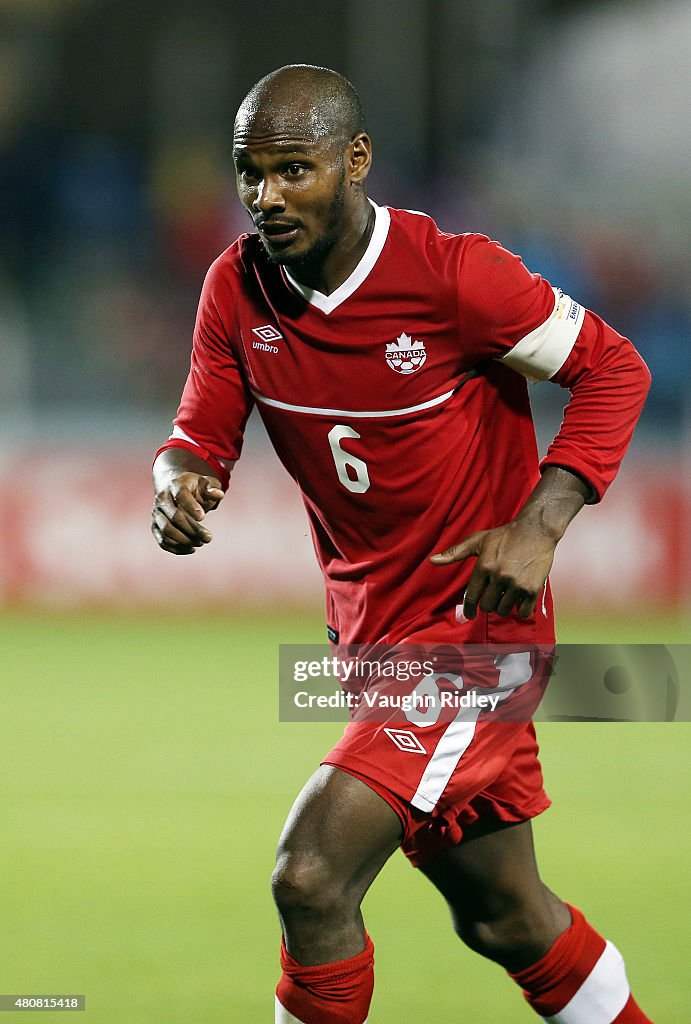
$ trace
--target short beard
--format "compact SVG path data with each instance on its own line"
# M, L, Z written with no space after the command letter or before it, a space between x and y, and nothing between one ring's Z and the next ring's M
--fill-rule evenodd
M336 191L328 212L328 219L325 231L306 252L296 256L282 253L268 254L273 262L285 265L297 272L309 273L312 269L318 269L337 243L338 237L338 231L341 226L346 197L345 169L341 161L341 171Z

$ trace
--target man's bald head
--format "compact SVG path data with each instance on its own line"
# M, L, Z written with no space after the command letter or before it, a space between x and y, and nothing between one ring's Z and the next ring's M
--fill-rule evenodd
M311 65L289 65L271 72L254 85L241 104L235 120L235 137L237 142L250 135L271 135L279 131L315 142L331 139L344 149L356 135L366 131L365 119L358 95L352 84L342 75L330 69Z

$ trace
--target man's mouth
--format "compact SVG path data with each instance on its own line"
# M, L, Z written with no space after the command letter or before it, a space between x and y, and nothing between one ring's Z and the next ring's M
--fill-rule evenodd
M258 229L271 245L278 244L287 244L293 241L296 236L300 225L271 221L258 224Z

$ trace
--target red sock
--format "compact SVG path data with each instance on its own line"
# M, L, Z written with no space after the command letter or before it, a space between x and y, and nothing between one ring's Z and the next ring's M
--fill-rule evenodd
M556 941L544 957L535 964L510 976L523 988L525 997L532 1008L550 1024L653 1024L631 997L623 959L614 945L603 938L588 924L580 911L568 904L573 923Z
M302 967L290 956L282 942L280 959L283 972L276 991L276 1007L275 1024L365 1024L373 992L374 978L374 945L367 934L365 949L354 957L328 964L308 967Z

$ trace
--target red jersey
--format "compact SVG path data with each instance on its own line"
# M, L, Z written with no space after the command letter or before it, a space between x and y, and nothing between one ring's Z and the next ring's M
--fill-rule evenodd
M479 614L468 623L459 611L474 560L442 567L431 564L428 557L475 532L503 524L515 517L539 479L539 464L526 381L550 378L573 391L563 425L542 463L567 467L588 480L597 501L613 477L629 441L648 386L648 371L630 343L569 297L526 269L521 260L481 234L444 234L427 215L377 207L375 226L366 252L349 278L328 296L297 283L286 268L271 262L257 234L244 235L214 262L204 283L196 324L191 368L169 445L192 447L213 465L227 487L229 465L240 456L245 421L256 403L278 456L301 490L327 592L327 620L332 638L344 643L371 642L398 643L426 636L456 642L551 642L552 612L548 586L531 619Z

